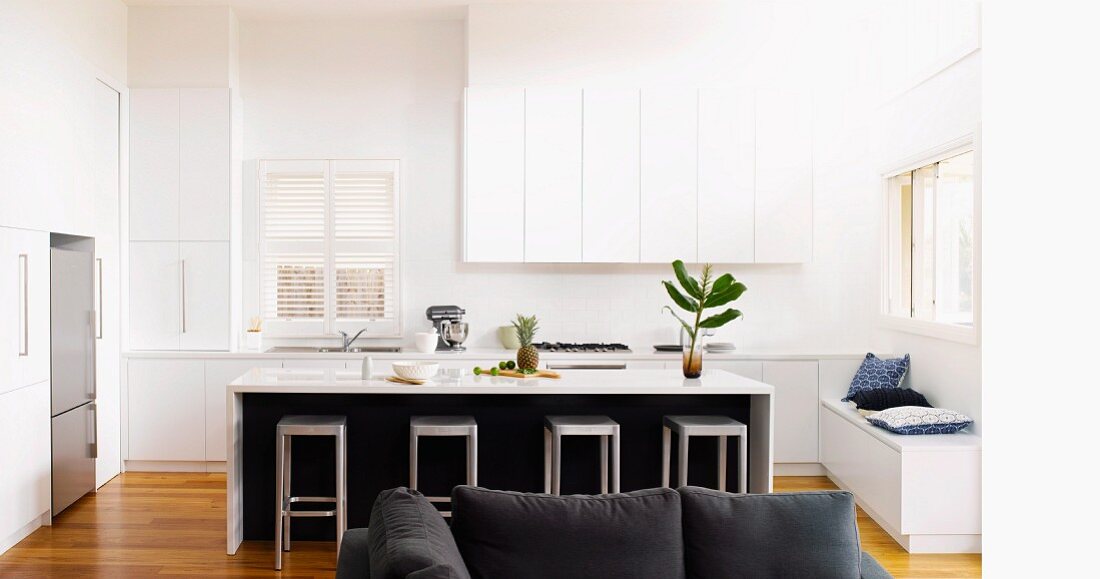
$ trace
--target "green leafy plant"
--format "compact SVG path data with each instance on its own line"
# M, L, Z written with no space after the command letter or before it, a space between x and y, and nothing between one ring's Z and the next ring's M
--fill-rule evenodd
M743 315L739 310L728 308L721 312L705 318L703 316L705 310L722 306L736 300L746 291L747 287L728 273L714 278L712 264L703 264L701 275L698 279L690 277L682 260L676 260L671 264L682 291L669 281L662 282L674 303L680 308L694 315L693 323L689 323L669 306L663 307L680 322L690 338L690 356L695 355L695 348L700 329L710 329L719 328Z

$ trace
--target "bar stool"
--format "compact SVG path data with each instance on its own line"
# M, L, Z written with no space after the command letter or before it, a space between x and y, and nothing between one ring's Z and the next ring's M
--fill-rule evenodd
M671 433L676 432L679 437L679 457L678 482L681 487L687 484L689 441L691 436L715 436L719 437L718 460L719 475L718 480L718 490L726 491L727 437L732 436L739 438L738 492L747 492L747 425L726 416L702 415L704 416L665 416L663 420L662 471L662 485L669 488L670 476Z
M466 474L467 484L471 486L477 486L477 424L474 418L470 416L413 416L410 421L410 454L409 489L418 489L418 438L422 436L461 436L466 438L467 452ZM445 503L450 502L450 497L427 497L430 502L437 503ZM450 511L441 511L442 516L450 516Z
M608 494L609 462L608 458L609 448L612 455L611 482L611 492L616 493L620 492L620 425L607 416L598 415L580 416L546 416L544 427L544 484L546 493L560 496L561 460L561 436L601 436L600 450L601 456L601 494Z
M346 478L346 416L289 415L283 417L277 424L276 473L276 495L275 570L281 570L283 550L290 551L290 541L291 519L295 517L335 517L337 529L337 553L339 553L343 535L347 527ZM305 497L291 496L291 442L293 436L335 436L336 458L336 497ZM290 510L293 503L336 503L333 510Z

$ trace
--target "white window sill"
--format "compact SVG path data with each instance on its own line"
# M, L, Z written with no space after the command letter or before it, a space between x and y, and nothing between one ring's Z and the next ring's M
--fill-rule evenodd
M974 345L978 345L978 329L974 326L966 326L906 318L881 314L878 321L879 328L884 329L920 335L950 341Z

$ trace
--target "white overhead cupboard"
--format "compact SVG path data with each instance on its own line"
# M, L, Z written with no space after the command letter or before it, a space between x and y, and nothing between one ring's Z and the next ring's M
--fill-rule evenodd
M130 266L130 348L134 350L228 350L232 343L230 233L231 202L241 186L233 181L231 171L233 144L242 137L233 127L233 101L228 88L169 88L165 89L135 89L130 92L130 191L129 200Z
M672 261L734 263L803 263L812 259L812 102L807 94L791 90L663 88L657 89L602 89L495 87L467 87L465 125L464 260L470 262L655 263Z

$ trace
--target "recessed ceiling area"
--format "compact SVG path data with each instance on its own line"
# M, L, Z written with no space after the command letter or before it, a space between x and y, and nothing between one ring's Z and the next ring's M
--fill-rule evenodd
M129 6L231 6L240 20L324 20L363 17L388 17L446 19L464 19L467 7L472 4L486 3L501 4L531 4L545 2L545 0L495 0L491 2L480 2L468 0L122 0ZM594 3L621 4L644 3L648 0L556 0L560 3ZM684 3L700 3L696 0L690 1L678 0Z

